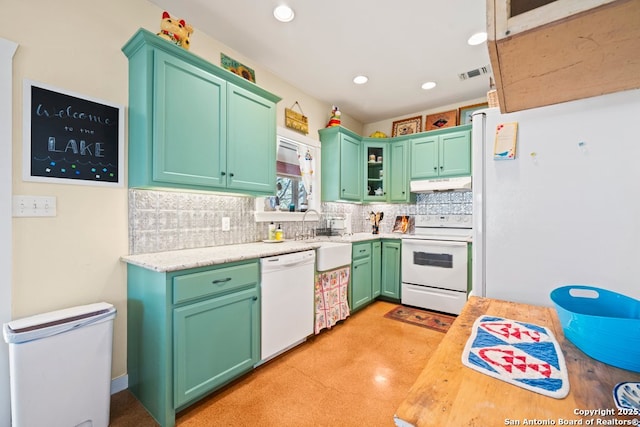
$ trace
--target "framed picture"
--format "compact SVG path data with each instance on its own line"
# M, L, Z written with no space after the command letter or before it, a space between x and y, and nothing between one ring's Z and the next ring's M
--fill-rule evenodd
M240 63L232 58L228 56L221 52L221 66L225 69L250 81L256 83L255 73L253 69L245 65Z
M115 104L24 79L23 85L23 179L27 181L121 187L124 183L124 106Z
M406 233L410 233L410 234L414 232L415 224L415 220L413 216L402 215L404 216L396 216L396 217L392 232L405 234Z
M445 128L457 126L457 110L448 111L434 114L427 115L425 119L425 131L434 130Z
M418 133L422 131L422 118L423 117L419 116L414 117L393 122L392 127L392 137L411 134Z
M486 101L485 103L473 104L458 108L458 125L471 124L472 122L472 114L476 111L481 109L488 108L488 104Z

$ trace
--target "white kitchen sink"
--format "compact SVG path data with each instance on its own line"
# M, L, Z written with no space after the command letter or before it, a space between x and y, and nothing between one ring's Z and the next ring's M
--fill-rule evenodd
M328 271L351 263L352 250L351 243L345 242L320 242L320 247L316 249L316 271Z

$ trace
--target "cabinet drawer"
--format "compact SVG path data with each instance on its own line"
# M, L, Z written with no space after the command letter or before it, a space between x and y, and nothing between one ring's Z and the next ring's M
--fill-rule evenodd
M252 284L258 283L259 277L258 265L256 261L251 263L219 268L210 270L177 276L173 278L173 303L176 304L193 299L227 292Z
M365 257L369 257L371 254L371 243L369 242L364 242L362 243L354 243L352 247L352 255L353 259L357 259Z

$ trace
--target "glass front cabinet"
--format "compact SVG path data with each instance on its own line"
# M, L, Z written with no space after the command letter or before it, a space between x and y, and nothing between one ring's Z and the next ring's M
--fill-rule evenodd
M368 201L373 201L386 202L388 198L388 192L387 185L388 179L384 172L389 170L386 166L389 162L388 155L388 143L385 139L384 141L370 142L365 137L363 147L363 157L365 176L365 184L363 200Z

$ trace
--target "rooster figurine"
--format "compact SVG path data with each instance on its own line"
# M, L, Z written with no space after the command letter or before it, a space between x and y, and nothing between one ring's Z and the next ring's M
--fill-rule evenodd
M338 107L334 105L333 107L332 105L332 111L330 119L326 127L329 128L327 127L339 126L341 123L341 112L340 112Z

